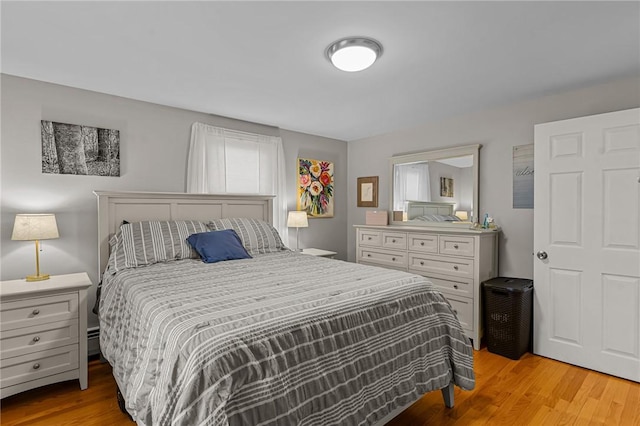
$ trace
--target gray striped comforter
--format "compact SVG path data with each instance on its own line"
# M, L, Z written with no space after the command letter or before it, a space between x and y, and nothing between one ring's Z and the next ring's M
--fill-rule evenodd
M284 251L248 259L208 264L195 260L181 260L105 274L100 305L101 347L110 364L129 411L139 425L365 425L375 423L396 408L417 400L423 393L444 387L452 381L465 390L474 388L473 358L470 345L445 298L422 277L406 273Z

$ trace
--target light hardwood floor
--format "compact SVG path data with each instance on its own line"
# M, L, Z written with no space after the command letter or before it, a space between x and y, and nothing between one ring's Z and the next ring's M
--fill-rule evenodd
M484 348L475 354L476 388L472 391L455 390L455 406L452 410L444 407L440 391L429 393L393 420L387 426L454 425L618 425L633 426L640 425L640 384L609 376L526 353L518 362L491 353ZM51 385L9 397L1 401L0 422L3 426L100 425L133 425L119 409L115 397L116 388L109 365L96 360L89 363L89 389L80 392L77 381Z

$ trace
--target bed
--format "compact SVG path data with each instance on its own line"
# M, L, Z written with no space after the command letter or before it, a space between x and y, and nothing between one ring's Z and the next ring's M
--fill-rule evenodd
M428 391L442 390L446 406L453 406L453 384L468 390L475 386L472 349L447 301L422 276L290 252L275 235L263 238L271 221L271 197L262 196L222 196L190 194L97 192L98 206L100 269L104 271L100 301L101 352L111 365L126 411L139 425L286 425L361 425L384 424ZM211 263L186 255L179 259L132 266L120 258L118 241L126 241L129 230L151 228L159 223L201 231L236 229L251 258ZM148 248L131 257L153 257ZM261 226L261 232L246 232L252 226ZM110 238L114 249L110 257Z

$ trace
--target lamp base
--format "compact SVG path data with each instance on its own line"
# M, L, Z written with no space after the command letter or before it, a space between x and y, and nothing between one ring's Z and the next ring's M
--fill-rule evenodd
M28 282L41 281L47 280L50 278L50 274L40 274L38 275L31 275L26 277L26 281Z

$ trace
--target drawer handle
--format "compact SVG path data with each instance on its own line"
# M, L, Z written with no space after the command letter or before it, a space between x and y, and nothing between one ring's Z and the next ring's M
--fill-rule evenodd
M36 370L40 368L40 364L39 363L35 363L33 366L33 369Z
M394 239L392 239L392 243L395 243L397 241Z
M40 313L39 309L34 309L32 312L32 313L34 316L39 314Z
M40 337L38 336L36 336L32 338L33 342L37 342L40 341Z
M368 237L368 240L372 240L372 237Z
M423 266L424 265L424 261L420 261L420 265Z
M453 266L454 270L458 271L457 270L459 269L457 265L455 265Z
M459 248L458 244L454 244L454 249L458 249Z
M422 242L420 244L421 246L425 246L423 245L426 243Z
M453 285L454 289L458 289L458 285L456 284Z
M392 261L396 261L396 258L394 257L392 257Z
M371 257L371 254L369 253L368 252L367 257Z

